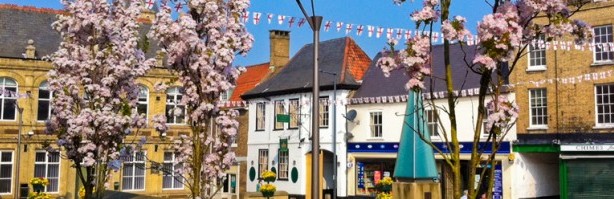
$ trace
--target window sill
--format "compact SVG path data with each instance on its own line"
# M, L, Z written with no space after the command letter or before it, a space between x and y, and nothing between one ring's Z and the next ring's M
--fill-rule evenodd
M610 65L614 65L614 61L605 61L601 62L594 62L590 65L593 66L599 66Z
M527 72L541 72L546 71L546 66L529 66L526 71Z
M384 139L379 137L371 137L373 138L368 138L365 140L370 141L384 141Z
M548 126L531 126L526 129L528 130L547 130L548 128Z
M598 130L601 129L610 129L614 128L614 125L596 125L598 126L594 126L592 129Z

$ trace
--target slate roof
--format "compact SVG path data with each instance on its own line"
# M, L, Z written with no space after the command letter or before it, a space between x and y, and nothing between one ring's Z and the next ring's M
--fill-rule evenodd
M237 80L237 84L229 100L232 101L241 101L241 95L257 86L270 72L269 68L270 64L268 63L262 63L264 64L259 64L246 67L246 71L240 75Z
M354 90L359 88L363 76L372 61L350 37L344 37L320 42L319 55L319 69L331 73L336 73L337 88ZM313 84L312 80L313 76L313 45L309 44L301 48L297 53L279 73L242 95L242 99L248 99L293 93L308 92L312 90ZM321 90L332 90L335 76L329 74L319 73L319 82Z
M405 89L405 84L408 82L409 78L405 73L404 69L398 69L391 71L390 77L385 77L381 69L375 65L377 61L382 55L378 52L365 76L361 87L354 94L352 98L387 96L405 95L409 92ZM452 44L450 47L450 58L452 65L452 70L453 82L455 90L474 88L479 88L480 84L480 76L468 69L463 59L464 55L470 63L477 51L477 46L464 46L466 56L459 44ZM437 45L433 47L433 74L439 78L435 78L433 85L430 84L430 78L425 78L425 84L426 88L425 92L430 92L430 88L433 87L435 92L446 91L446 86L444 78L445 72L444 61L443 57L444 51L444 45Z
M20 6L9 4L0 4L0 43L3 47L0 47L0 57L7 58L16 58L23 59L28 40L32 39L36 48L36 59L40 59L43 57L51 54L57 50L61 41L59 33L52 29L51 24L57 20L56 15L64 13L63 11L45 8L39 8L28 6ZM157 50L157 42L150 40L149 48L146 52L147 57L154 57ZM141 35L146 35L151 25L149 21L142 21L140 31Z

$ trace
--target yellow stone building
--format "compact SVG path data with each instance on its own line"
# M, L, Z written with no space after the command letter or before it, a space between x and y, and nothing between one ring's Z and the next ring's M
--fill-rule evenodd
M47 73L52 67L51 63L40 59L56 51L60 41L59 34L51 29L51 24L61 12L56 10L10 5L0 5L0 90L8 90L18 93L23 97L15 97L0 94L0 198L13 198L15 193L19 192L21 196L33 190L29 182L34 177L47 177L50 181L50 185L46 187L46 192L58 198L77 198L79 181L71 162L63 158L61 154L46 152L43 148L44 143L50 143L57 148L55 135L46 135L45 130L45 121L50 114L49 107L50 95L46 87ZM173 118L169 124L170 130L166 135L161 135L153 129L151 120L154 115L165 114L166 108L174 106L173 102L181 96L180 92L172 87L165 92L154 91L154 83L167 82L173 77L163 68L155 68L138 81L142 89L139 99L139 110L147 114L149 127L140 130L139 136L148 138L144 148L147 159L137 157L130 161L125 162L121 170L113 173L111 184L114 198L135 194L167 198L186 198L189 191L171 175L167 175L155 168L177 166L172 150L171 138L183 134L189 134L190 130L180 118ZM238 185L239 167L234 165L228 173L228 180L219 195L224 198L238 197ZM148 11L141 20L144 34L148 29L153 15ZM147 53L147 57L158 57L152 48ZM18 137L21 137L21 148L18 149ZM15 107L15 102L19 107ZM21 115L19 110L23 110Z

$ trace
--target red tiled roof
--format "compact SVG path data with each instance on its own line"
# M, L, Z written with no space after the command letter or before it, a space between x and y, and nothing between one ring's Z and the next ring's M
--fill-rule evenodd
M369 67L371 60L362 49L358 46L354 40L348 37L346 42L346 46L344 56L344 60L343 71L348 72L358 81L362 80L364 75ZM341 76L343 82L343 78L346 76Z
M237 81L237 84L231 96L230 101L242 101L241 96L246 92L252 89L256 86L262 81L264 80L269 73L269 63L262 63L264 64L259 64L246 67L246 71L240 75Z
M48 14L65 14L65 12L61 10L59 10L48 8L40 8L32 6L23 6L12 4L0 4L0 9L5 10L16 10L28 12L34 12Z

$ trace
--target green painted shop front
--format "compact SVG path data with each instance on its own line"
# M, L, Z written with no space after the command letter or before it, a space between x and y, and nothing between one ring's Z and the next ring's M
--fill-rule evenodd
M614 198L614 192L612 186L614 183L614 144L537 144L535 145L516 145L513 147L514 151L521 154L525 153L558 154L559 158L559 182L551 182L554 183L559 183L561 199L575 199Z

